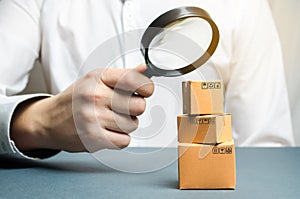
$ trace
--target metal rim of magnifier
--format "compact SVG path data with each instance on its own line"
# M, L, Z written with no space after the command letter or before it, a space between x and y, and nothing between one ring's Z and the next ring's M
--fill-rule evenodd
M141 45L141 50L144 56L148 68L145 72L146 75L150 77L153 76L164 76L173 77L183 75L188 73L198 68L208 61L215 51L218 45L220 36L219 31L217 26L206 11L200 8L196 7L179 7L181 8L176 8L165 13L161 15L149 25L144 34L142 38ZM161 69L157 67L153 64L149 58L149 47L151 43L155 36L162 32L164 27L175 21L190 17L196 17L201 18L207 21L210 25L212 29L212 39L210 44L208 48L204 54L198 59L191 64L179 69L169 70Z

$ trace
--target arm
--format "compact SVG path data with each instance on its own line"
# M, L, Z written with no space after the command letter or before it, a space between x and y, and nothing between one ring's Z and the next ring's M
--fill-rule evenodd
M77 81L61 93L53 97L23 104L16 112L12 124L11 133L18 147L25 151L29 151L39 149L45 149L64 150L70 152L94 152L104 148L119 149L126 147L130 141L130 137L128 134L136 129L138 125L138 121L137 116L141 114L145 111L145 102L144 97L149 97L153 92L153 83L145 76L140 73L146 69L146 65L142 65L134 69L99 69L92 71L82 78ZM138 95L132 95L135 91ZM24 143L24 140L32 141Z
M0 58L0 108L0 154L14 154L22 157L26 156L18 150L13 142L10 138L10 123L12 119L12 116L17 106L23 102L30 99L45 97L50 96L46 94L23 95L13 96L24 89L27 83L30 70L32 69L33 64L38 57L39 53L40 39L39 20L42 1L34 0L27 1L23 0L19 1L9 0L2 0L0 3Z

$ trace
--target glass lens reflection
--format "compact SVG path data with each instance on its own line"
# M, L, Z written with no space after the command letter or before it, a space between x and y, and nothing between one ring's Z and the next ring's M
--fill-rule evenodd
M205 52L208 48L211 42L212 38L212 30L209 23L207 21L197 17L191 17L189 18L182 19L174 22L165 27L152 41L149 48L149 59L156 67L167 70L174 70L182 68L192 63L201 57Z

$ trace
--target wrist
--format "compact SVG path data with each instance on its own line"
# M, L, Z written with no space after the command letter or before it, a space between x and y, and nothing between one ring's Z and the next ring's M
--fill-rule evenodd
M17 147L20 151L30 151L38 149L44 149L49 147L45 145L48 136L46 131L47 121L47 114L44 113L50 113L45 109L50 108L46 104L51 98L34 98L23 102L17 106L13 115L11 123L10 133L10 137L15 143Z

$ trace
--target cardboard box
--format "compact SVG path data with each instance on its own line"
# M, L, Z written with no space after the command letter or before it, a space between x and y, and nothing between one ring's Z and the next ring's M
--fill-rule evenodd
M215 146L211 145L193 144L187 144L179 143L178 153L179 153L178 165L179 183L179 188L182 189L235 189L236 185L236 169L235 150L233 141L229 141Z
M188 143L209 144L213 144L220 143L233 140L232 138L231 115L205 115L201 116L191 115L192 116L187 115L177 116L178 134L178 142L183 143Z
M212 81L208 82L204 81L188 81L182 83L183 103L183 114L223 114L224 110L223 109L223 86L221 81Z

